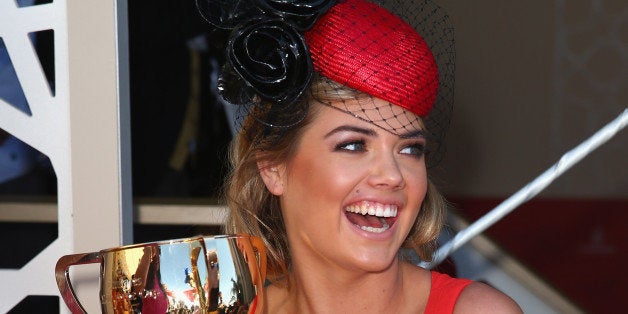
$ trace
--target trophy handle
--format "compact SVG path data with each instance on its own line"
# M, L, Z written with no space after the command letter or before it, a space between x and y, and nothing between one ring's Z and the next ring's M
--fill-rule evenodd
M55 274L56 280L60 293L66 304L73 314L78 314L87 313L78 300L72 286L70 279L69 270L70 266L95 263L102 263L102 257L100 252L93 252L91 253L85 253L62 256L57 262L55 269Z
M256 255L259 269L261 277L261 284L264 285L266 278L266 272L267 256L264 247L264 242L259 238L251 235L250 239Z

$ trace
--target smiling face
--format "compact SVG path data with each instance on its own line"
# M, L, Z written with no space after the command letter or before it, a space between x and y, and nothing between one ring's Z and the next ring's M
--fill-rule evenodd
M329 106L314 105L318 107L312 121L303 132L296 153L287 163L274 167L263 168L261 172L269 191L279 196L294 266L305 263L321 263L327 267L334 265L341 268L374 272L386 269L396 258L398 249L404 241L415 221L427 189L427 179L423 151L425 140L420 119L416 120L414 130L397 135ZM370 98L376 106L408 115L405 110L382 100Z

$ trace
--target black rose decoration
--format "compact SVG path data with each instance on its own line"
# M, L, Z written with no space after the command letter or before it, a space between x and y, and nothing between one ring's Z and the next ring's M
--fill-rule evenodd
M291 103L301 96L309 84L313 71L308 49L303 38L295 28L279 19L257 19L236 28L232 32L227 45L227 57L229 64L226 71L223 75L229 75L230 69L236 72L246 84L245 90L235 91L228 89L244 87L239 83L232 86L223 85L223 94L228 101L237 99L229 99L229 96L238 95L254 95L247 89L254 89L256 97L279 104ZM231 77L230 81L238 81ZM228 82L226 76L223 81ZM244 102L251 102L251 98Z
M223 98L228 102L235 105L255 105L256 92L250 85L245 82L242 78L233 68L230 63L227 62L223 67L217 85L218 90Z
M263 14L260 8L256 6L255 1L257 0L196 0L196 5L202 17L213 26L225 29L231 29L240 23L249 19L254 16L259 16Z
M323 14L332 6L336 3L336 0L255 0L259 8L272 14L283 18L295 26L298 30L303 31L311 28L319 16Z

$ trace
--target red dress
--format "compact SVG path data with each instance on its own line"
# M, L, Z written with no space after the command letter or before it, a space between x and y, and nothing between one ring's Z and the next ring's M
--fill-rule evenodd
M452 313L456 302L463 289L473 281L466 279L459 279L453 278L445 274L432 271L431 274L431 290L425 310L424 314L437 313Z

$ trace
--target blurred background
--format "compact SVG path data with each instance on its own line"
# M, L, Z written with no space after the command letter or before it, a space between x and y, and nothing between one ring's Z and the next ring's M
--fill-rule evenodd
M614 118L628 106L628 2L619 0L551 1L444 1L443 6L449 9L456 32L457 63L456 106L443 169L444 179L441 186L461 215L473 221L533 179L559 159L561 155L578 144ZM622 226L628 217L628 138L625 131L564 174L537 197L519 208L485 233L515 258L588 313L619 312L628 277L623 265L628 255L628 230Z

